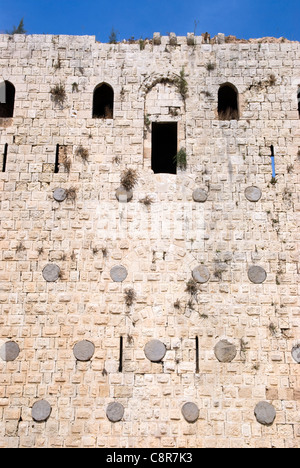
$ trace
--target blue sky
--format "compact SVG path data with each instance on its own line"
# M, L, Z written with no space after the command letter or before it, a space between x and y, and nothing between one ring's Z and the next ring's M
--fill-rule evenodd
M127 39L133 36L137 39L141 38L152 37L154 32L159 32L165 35L169 32L174 32L178 35L184 35L195 30L195 21L197 25L196 33L208 32L213 36L219 32L235 35L239 38L244 38L270 36L279 37L284 36L291 40L300 40L300 0L169 0L26 0L0 0L0 31L4 32L19 24L20 19L24 17L25 28L29 34L44 34L95 35L99 41L106 43L113 27L118 33L118 40Z

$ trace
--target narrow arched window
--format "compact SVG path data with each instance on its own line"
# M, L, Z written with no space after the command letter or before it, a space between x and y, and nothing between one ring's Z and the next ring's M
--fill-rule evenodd
M298 102L298 109L299 119L300 117L300 86L298 86L297 98Z
M220 120L239 120L238 101L238 92L235 86L229 83L224 83L226 84L221 85L219 89L218 96L218 115Z
M114 92L112 87L106 83L102 83L95 88L93 98L93 118L113 119L114 97Z
M8 81L3 81L5 82L0 83L0 118L9 118L13 117L14 108L15 96L15 88L13 84Z

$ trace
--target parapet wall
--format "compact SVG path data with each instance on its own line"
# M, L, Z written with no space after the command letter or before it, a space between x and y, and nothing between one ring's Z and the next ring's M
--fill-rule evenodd
M237 42L204 43L204 38L154 37L153 41L135 44L99 44L94 37L0 35L0 81L8 81L15 86L14 117L0 119L1 190L0 267L0 447L300 447L300 390L299 211L300 125L297 96L300 83L299 43ZM154 123L177 124L177 147L186 149L187 167L174 174L154 173L152 169ZM106 83L114 90L113 118L93 118L93 94L98 84ZM238 94L238 119L218 120L218 92L224 83L234 87ZM115 197L125 170L136 169L138 177L130 202L126 195ZM56 100L52 91L57 86L64 90L63 100ZM272 168L271 145L274 151L275 176Z

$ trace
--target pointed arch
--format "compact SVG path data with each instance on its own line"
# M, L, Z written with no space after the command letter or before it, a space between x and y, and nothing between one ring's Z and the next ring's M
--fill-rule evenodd
M13 116L14 111L15 95L15 89L14 85L10 82L9 81L5 81L1 83L0 84L0 118L12 118Z
M221 85L218 92L218 112L219 120L239 120L239 100L238 91L236 87L228 82Z
M113 87L106 83L101 83L96 86L94 90L93 97L93 118L113 119L114 105L114 92Z

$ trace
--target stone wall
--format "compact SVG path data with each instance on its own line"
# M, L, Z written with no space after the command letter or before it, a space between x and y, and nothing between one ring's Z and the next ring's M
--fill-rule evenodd
M0 121L0 155L8 145L5 172L0 173L1 206L0 327L0 447L300 447L300 400L299 201L300 131L297 96L300 79L299 43L227 43L205 44L202 37L158 37L144 44L99 44L94 37L0 35L0 81L9 81L16 87L14 117ZM151 168L151 122L178 122L178 147L187 150L187 168L172 174L154 174ZM230 83L239 91L239 120L218 120L218 90L223 83ZM114 89L114 119L92 119L93 91L103 81ZM130 202L115 198L123 172L129 169L138 171L138 179ZM56 103L50 91L58 84L65 90L65 100ZM276 178L272 178L270 145L274 145ZM187 97L180 90L180 72L188 87Z

